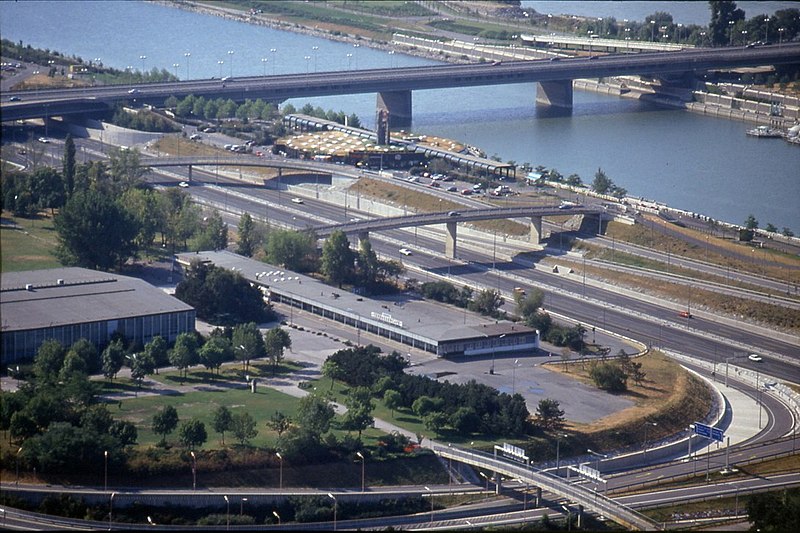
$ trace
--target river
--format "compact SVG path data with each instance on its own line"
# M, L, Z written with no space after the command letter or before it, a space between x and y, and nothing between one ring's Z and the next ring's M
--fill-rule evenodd
M413 129L417 132L454 138L476 146L503 160L555 168L565 176L576 173L589 184L599 168L631 194L704 214L716 219L740 224L752 213L764 227L768 223L800 233L800 149L778 139L759 139L746 136L747 124L701 116L677 110L663 109L642 102L577 91L572 115L555 117L534 107L535 84L519 84L490 87L415 91L413 95ZM250 75L430 64L429 60L263 27L144 2L41 2L0 2L0 33L4 38L93 60L120 69L164 68L184 79L231 75ZM365 125L374 126L375 94L292 100L298 108L306 103L359 115Z

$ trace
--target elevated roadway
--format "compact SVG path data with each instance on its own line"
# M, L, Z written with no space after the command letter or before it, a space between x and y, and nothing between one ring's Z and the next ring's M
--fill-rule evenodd
M191 94L208 98L228 98L238 101L260 98L273 102L294 98L351 94L378 93L378 106L387 110L393 123L411 122L411 91L415 90L537 82L544 93L539 102L571 107L571 80L579 78L594 78L624 75L676 73L751 66L797 63L800 56L800 43L785 44L747 48L695 49L673 52L610 55L598 57L564 59L557 61L518 61L460 65L439 65L229 78L141 84L8 92L0 107L4 121L63 115L96 111L98 102L111 107L114 103L131 101L161 106L169 96L181 98ZM9 97L18 97L20 101L8 101Z

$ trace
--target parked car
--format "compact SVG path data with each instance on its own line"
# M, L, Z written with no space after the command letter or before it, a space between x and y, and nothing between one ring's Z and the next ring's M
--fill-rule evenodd
M184 188L188 188L189 186L188 182L184 181L181 181L178 185L179 187Z
M459 189L455 186L451 186L447 187L446 191L451 192L457 192L458 190Z

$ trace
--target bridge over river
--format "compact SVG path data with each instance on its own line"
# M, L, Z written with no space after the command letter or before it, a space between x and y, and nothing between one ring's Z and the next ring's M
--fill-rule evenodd
M20 101L5 101L0 105L3 121L93 112L117 102L131 101L162 106L169 96L181 98L191 94L208 98L229 98L239 102L260 98L273 102L294 98L351 94L377 93L377 106L389 112L390 127L401 127L411 123L413 90L538 82L537 103L568 108L572 106L572 80L580 78L595 78L624 75L650 75L691 72L740 67L797 63L800 56L800 43L741 48L694 49L669 52L591 56L587 58L566 58L555 61L511 61L458 65L438 65L246 77L140 84L9 92L7 96Z

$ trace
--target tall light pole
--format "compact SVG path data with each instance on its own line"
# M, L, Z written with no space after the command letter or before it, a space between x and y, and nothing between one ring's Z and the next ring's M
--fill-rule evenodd
M351 63L353 55L352 53L351 53L346 54L346 55L348 62L348 70L351 70L351 67L352 63Z
M365 492L365 459L364 455L360 452L356 452L356 454L361 460L362 465L361 472L361 492Z
M646 421L643 425L645 430L644 435L644 441L643 460L646 465L646 457L648 441L648 431L650 426L654 427L658 425L657 422Z
M307 55L303 57L306 63L306 72L309 73L311 56Z
M182 55L185 57L186 73L186 79L188 80L190 75L189 70L189 58L191 57L191 53L190 52L186 52Z
M276 48L272 48L271 47L270 52L273 56L273 62L272 60L273 66L273 75L275 74L276 62L276 56L277 50Z
M241 498L240 501L240 517L244 516L243 515L243 503L249 500L247 499L249 498Z
M562 438L567 438L570 436L566 434L558 434L557 437L557 445L556 470L556 474L557 476L560 468L560 442Z
M116 494L115 492L112 492L110 496L109 503L109 517L108 521L109 527L108 529L111 530L112 519L113 513L113 501Z
M434 509L433 500L433 496L432 489L431 489L427 486L423 487L430 493L430 501L431 505L430 518L430 522L432 525L433 519Z
M179 63L173 63L173 65L172 65L175 71L175 75L176 81L178 78L178 67L180 66Z
M331 493L327 493L328 497L332 499L334 502L334 517L333 530L336 531L337 529L337 500L335 496Z
M654 37L655 33L655 27L656 21L654 20L650 20L651 28L651 41L653 42L655 41Z
M219 66L219 77L222 78L222 70L224 62L224 60L218 60L217 63Z
M20 454L23 450L23 447L20 446L16 454L16 478L15 485L18 486L19 484L19 458Z
M226 529L229 530L230 528L230 503L229 499L227 495L223 495L224 499L226 503Z
M268 58L264 57L265 58L261 58L262 65L263 67L263 75L266 76L266 67L268 60Z
M104 492L107 492L107 481L108 475L107 477L108 469L108 452L106 449L104 452Z
M142 73L144 77L145 71L145 61L147 58L147 56L145 55L140 55L139 58L141 60L142 64Z
M196 490L196 456L193 450L190 453L192 460L192 466L193 486L193 490Z
M734 21L730 20L732 21L728 21L729 27L729 46L732 45L733 31L733 29Z
M278 452L276 454L280 462L279 471L279 489L282 490L283 478L283 459L282 455Z
M319 48L319 46L312 46L313 57L314 65L314 71L317 72L317 55Z
M230 75L232 78L232 71L233 57L234 51L232 50L228 50L227 53L229 57L230 67Z
M490 371L490 374L494 375L495 367L495 357L496 349L494 343L491 344L493 344L492 349L492 363ZM498 338L498 340L503 338L507 335L505 334L501 334Z
M355 54L355 68L358 69L358 54L357 56L358 48L361 46L358 44L354 44Z
M512 397L515 393L515 373L517 366L519 362L517 358L516 360L515 358L514 363L512 370Z
M276 517L278 521L278 524L280 527L281 523L281 518L277 511L273 511L272 514Z

